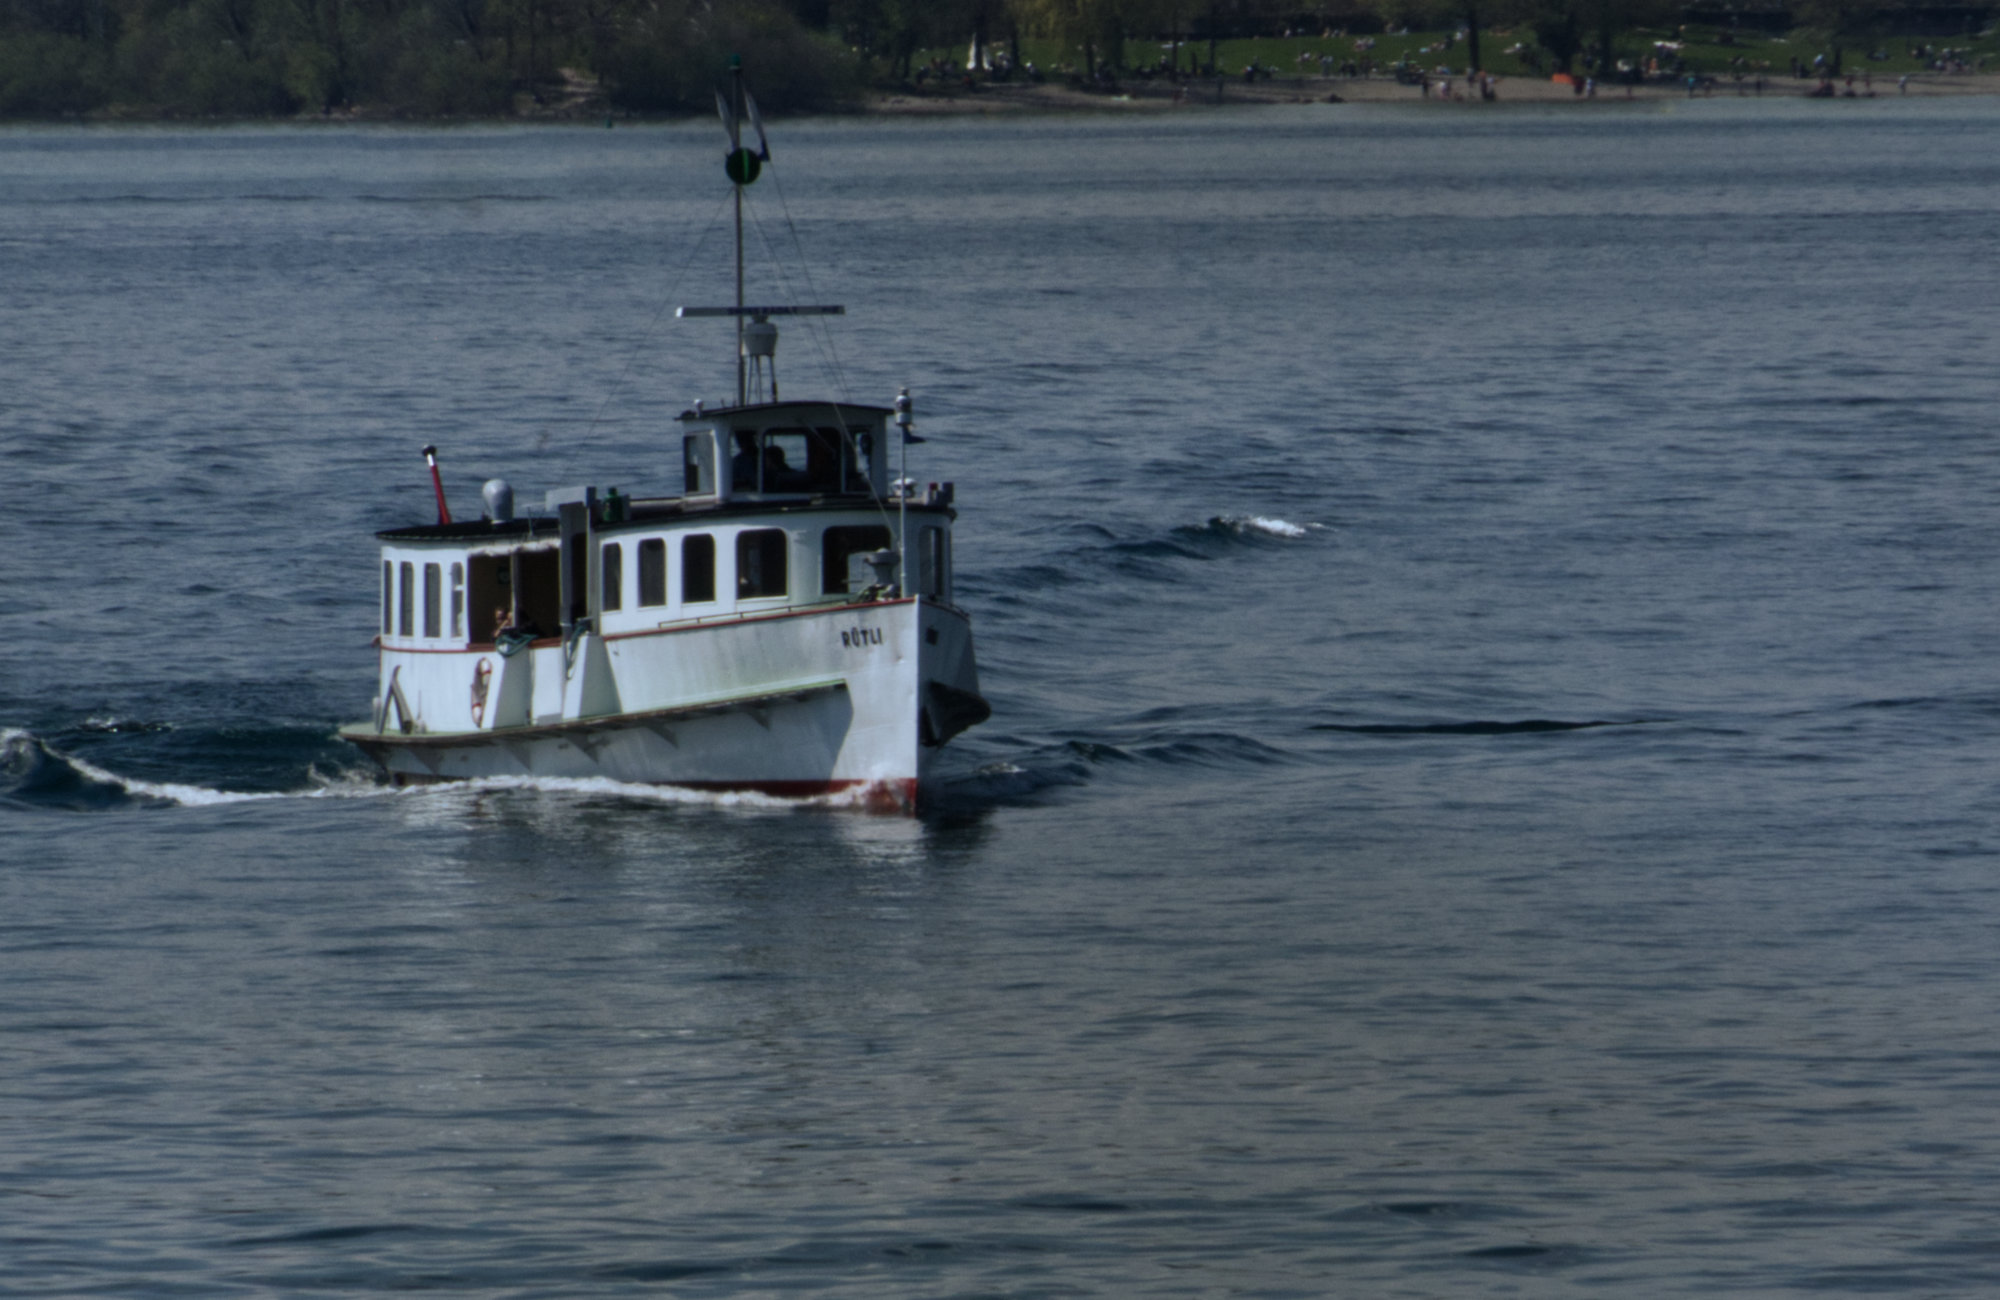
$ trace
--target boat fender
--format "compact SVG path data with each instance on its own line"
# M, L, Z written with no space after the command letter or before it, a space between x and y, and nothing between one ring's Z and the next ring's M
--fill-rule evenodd
M471 715L476 727L482 726L493 668L489 658L481 657L477 663L472 676L470 696L471 700Z

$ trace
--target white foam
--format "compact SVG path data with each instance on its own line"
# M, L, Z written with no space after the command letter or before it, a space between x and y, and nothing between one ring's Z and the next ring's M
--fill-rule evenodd
M867 784L818 795L787 797L752 791L722 791L621 781L603 777L574 778L547 776L491 776L410 788L410 793L449 793L519 790L617 798L666 804L767 809L796 809L804 807L844 808L866 806L872 792Z
M618 781L610 778L571 778L547 776L496 776L400 787L387 784L366 770L350 770L329 775L309 767L310 788L287 791L231 791L183 783L150 781L124 776L48 746L27 729L0 728L0 751L32 744L90 781L118 788L130 795L191 808L292 799L333 799L395 797L417 799L455 799L486 792L522 790L569 795L607 797L664 804L754 809L849 808L868 807L875 792L868 784L814 796L783 797L752 791L718 791Z
M233 792L175 783L158 783L123 777L82 760L44 746L47 753L63 762L88 779L103 784L116 786L135 796L163 800L184 806L193 807L268 800L288 797L284 794L269 792Z
M1251 531L1288 539L1301 538L1324 526L1316 524L1299 524L1279 518L1262 516L1222 516L1219 521L1226 526L1242 531Z
M182 783L149 781L123 776L48 745L28 730L17 728L0 729L0 750L13 750L23 746L34 745L51 760L66 765L77 774L97 784L117 788L134 797L152 799L189 807L197 807L292 798L346 797L382 793L387 789L374 782L366 786L347 780L332 780L312 774L321 784L314 789L291 792L261 792L229 791Z

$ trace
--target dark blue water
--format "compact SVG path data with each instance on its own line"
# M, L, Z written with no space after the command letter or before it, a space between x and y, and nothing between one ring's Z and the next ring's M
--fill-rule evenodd
M526 498L574 481L658 488L674 469L667 416L729 388L728 341L670 308L729 294L716 130L28 130L0 131L0 847L0 1289L35 1294L1026 1295L1975 1294L2000 1285L2000 792L1999 103L1716 102L1492 114L1328 107L1137 119L783 127L750 231L756 296L848 304L831 333L789 330L779 360L789 392L917 393L925 478L959 483L959 591L974 614L994 720L954 744L931 813L916 821L570 782L388 792L332 729L368 712L376 528L427 516L422 444L439 445L455 499L503 472Z

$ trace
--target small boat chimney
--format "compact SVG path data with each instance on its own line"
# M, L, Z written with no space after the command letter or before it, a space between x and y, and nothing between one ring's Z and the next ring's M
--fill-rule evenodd
M495 478L483 484L482 493L488 519L496 523L510 522L514 516L513 488L505 479Z

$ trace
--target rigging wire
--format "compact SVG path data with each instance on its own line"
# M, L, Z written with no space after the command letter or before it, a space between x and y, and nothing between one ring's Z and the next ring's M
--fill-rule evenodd
M852 401L852 394L830 345L831 331L822 318L799 317L807 326L807 337L841 401ZM802 302L814 301L809 270L805 274L807 293L802 296L795 293L791 281L766 229L754 209L748 210L752 227L763 246L765 253L785 297Z
M667 287L655 312L628 352L623 364L576 443L572 444L557 478L565 478L591 435L601 422L606 411L629 376L639 357L656 335L660 322L675 299L675 293L699 256L709 236L717 226L728 203L726 198L714 211L693 242L688 257ZM546 452L556 429L544 428L534 447L537 454Z
M800 267L810 300L817 297L818 292L812 278L811 266L791 212L787 196L777 169L772 168L773 185L778 197L786 228L798 257ZM833 377L836 388L845 400L852 400L847 380L836 351L831 327L824 319L816 319L809 322L815 333L816 343L822 350L825 364Z
M824 319L804 318L814 328L807 331L839 395L839 401L833 404L834 415L844 441L852 447L858 443L840 403L854 400L833 347L832 329ZM799 256L801 273L806 283L809 302L817 296L804 248L773 168L772 175L784 212L786 225ZM791 296L789 276L753 206L749 208L752 226L763 245L770 264L787 296ZM871 479L870 498L899 551L906 547L900 530L891 525L884 498L874 492ZM889 436L903 437L900 426L885 422L884 443ZM889 448L885 445L874 448L874 454L883 458L886 469ZM907 485L898 485L898 492L907 491ZM885 431L890 428L897 431L892 435Z

